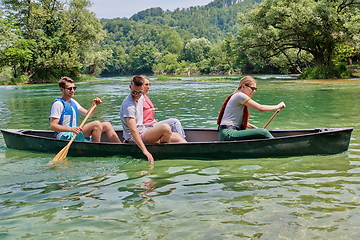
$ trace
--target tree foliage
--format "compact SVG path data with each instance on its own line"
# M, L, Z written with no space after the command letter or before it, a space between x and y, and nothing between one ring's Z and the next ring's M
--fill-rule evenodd
M0 11L0 51L2 51L13 44L15 40L17 37L16 33L16 29L14 21L11 19L6 19L4 15L5 15L3 10L1 8Z
M210 50L218 45L221 45L225 37L230 33L231 36L237 32L237 16L238 12L247 11L253 7L259 0L232 1L222 0L217 0L205 6L199 7L192 7L185 9L177 9L173 11L165 11L160 8L152 8L141 11L130 18L102 19L101 21L107 33L103 43L103 47L109 47L113 49L121 46L124 51L120 54L113 52L112 56L113 60L106 63L106 70L102 73L106 75L127 74L131 74L139 71L137 64L131 63L136 60L129 56L130 52L139 45L154 47L156 54L152 70L156 73L187 74L191 72L203 73L216 72L220 73L224 72L224 67L227 63L217 63L215 67L211 66L215 61L222 61L216 56L212 56L212 54L220 54ZM235 59L230 62L236 64L240 61L237 55L233 51L232 56ZM236 71L230 69L240 69L239 65L231 67L225 71L230 73ZM234 38L227 41L232 41L231 45L235 42ZM126 58L128 64L118 62L123 62ZM246 57L243 53L239 55ZM230 61L228 56L226 61Z
M210 49L211 49L211 45L210 41L204 38L194 38L189 42L185 45L184 52L184 60L195 63L199 62L207 58L208 58Z
M2 0L6 10L6 15L7 25L12 24L14 32L17 28L17 39L15 40L0 53L0 62L2 66L9 65L13 68L15 77L21 75L25 75L35 80L45 80L58 79L61 75L70 74L73 76L79 75L82 64L85 64L84 69L96 65L96 59L105 58L100 55L109 55L109 53L103 53L100 49L100 45L96 45L104 38L104 31L99 21L94 14L86 10L90 5L89 0L72 0L68 2L56 0L40 0L36 1L22 0ZM91 57L91 53L97 55L97 57ZM16 18L16 24L13 23Z
M246 52L250 59L286 69L292 69L301 72L304 67L309 66L333 66L335 57L342 59L350 55L357 48L357 44L354 40L359 38L358 32L359 22L359 11L360 1L351 0L266 0L257 7L253 9L241 18L243 24L238 34L238 40L242 50ZM349 46L348 51L344 53L336 50L343 46ZM340 56L335 56L338 54L343 54Z
M0 11L0 67L11 66L14 72L15 82L30 78L34 81L56 80L62 75L76 76L82 73L93 75L122 75L155 73L160 74L227 74L238 73L251 74L256 73L303 72L303 76L321 76L329 77L344 76L344 59L357 54L360 46L360 27L359 0L215 0L206 5L165 11L160 8L150 8L133 15L130 19L125 18L105 19L99 20L88 9L91 0L1 0L5 9L5 14Z
M205 38L214 43L219 43L226 37L227 33L231 33L235 34L238 30L237 26L238 22L238 13L242 12L244 13L253 8L255 4L264 1L262 0L216 0L204 6L194 6L182 9L178 8L173 11L165 11L159 7L147 9L139 12L131 17L130 20L141 23L165 27L165 26L174 28L178 31L185 30L192 34L194 38Z
M133 73L137 74L144 73L151 73L153 65L156 63L156 56L157 50L155 47L143 45L138 45L131 49L129 56L131 60L130 62Z

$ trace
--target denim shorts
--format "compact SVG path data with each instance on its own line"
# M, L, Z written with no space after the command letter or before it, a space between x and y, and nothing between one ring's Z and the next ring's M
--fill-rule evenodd
M143 139L143 143L144 141L145 143L144 134L146 130L144 130L138 133L140 134L142 141ZM134 139L133 138L132 136L129 140L126 140L123 142L128 143L135 143Z

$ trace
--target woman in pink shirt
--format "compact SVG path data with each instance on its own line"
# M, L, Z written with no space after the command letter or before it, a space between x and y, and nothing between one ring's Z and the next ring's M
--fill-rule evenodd
M180 139L182 143L183 142L186 142L185 138L187 137L186 136L183 128L179 120L175 118L172 118L157 122L155 118L155 110L158 109L154 107L154 105L150 99L147 95L149 91L151 85L149 80L146 76L145 78L144 91L143 97L144 95L145 100L143 103L143 123L145 127L150 128L158 124L165 123L169 124L171 128L173 133L178 133L173 135L174 138L178 138L176 140L171 142L179 142Z

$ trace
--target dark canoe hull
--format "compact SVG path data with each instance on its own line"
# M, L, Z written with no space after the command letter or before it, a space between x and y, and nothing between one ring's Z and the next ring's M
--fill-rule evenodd
M153 155L155 159L170 159L174 158L179 159L185 158L198 159L228 159L282 157L324 154L334 154L346 151L349 145L351 135L353 128L326 128L322 129L306 129L284 130L269 130L276 137L272 139L259 139L236 141L217 141L217 130L213 129L186 129L188 143L147 144L147 148ZM53 131L41 130L2 129L2 131L7 147L14 149L42 152L57 154L68 142L66 141L53 139ZM77 156L90 157L127 156L137 158L144 158L143 154L135 144L115 143L109 142L103 134L102 143L84 142L73 142L68 152L68 156L79 157ZM122 139L122 130L116 131Z

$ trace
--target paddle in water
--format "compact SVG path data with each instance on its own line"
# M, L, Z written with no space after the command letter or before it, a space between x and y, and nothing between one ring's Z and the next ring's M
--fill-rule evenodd
M72 143L75 139L77 135L78 134L74 134L73 136L67 145L61 150L59 152L52 160L51 162L54 162L59 161L65 158L66 158L67 155L70 147ZM85 124L87 120L93 112L97 106L98 105L94 104L92 106L85 117L83 121L79 127L82 128Z
M280 111L280 109L278 109L268 121L263 128L265 129L275 117Z

